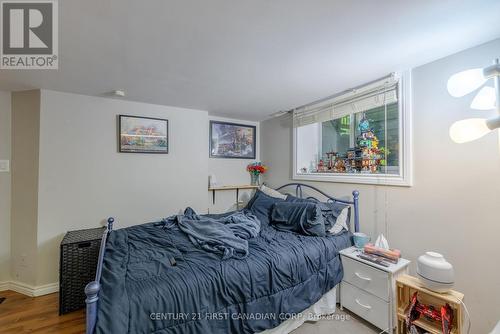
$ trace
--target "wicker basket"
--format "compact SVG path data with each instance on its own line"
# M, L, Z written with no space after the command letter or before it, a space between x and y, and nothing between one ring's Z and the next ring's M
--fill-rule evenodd
M86 284L94 280L95 276L99 253L101 239L105 228L90 229L73 231L68 232L63 239L60 246L60 283L59 306L59 314L63 314L77 310L84 307L86 297L84 291Z

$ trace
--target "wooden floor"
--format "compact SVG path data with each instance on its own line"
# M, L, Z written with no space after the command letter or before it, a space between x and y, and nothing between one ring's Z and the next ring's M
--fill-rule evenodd
M33 298L11 291L1 291L0 296L7 299L0 305L0 334L45 333L82 334L85 330L85 314L84 310L77 311L61 316L58 315L58 293ZM343 334L347 333L366 334L376 334L380 332L373 327L362 320L358 320L353 314L338 310L337 312L344 314L349 314L350 319L346 321L323 320L313 323L306 323L294 331L293 334Z
M58 293L51 294L34 298L10 291L0 291L0 297L5 297L6 299L0 306L0 333L3 334L11 333L15 334L28 333L50 333L79 334L85 332L85 314L84 310L77 311L61 316L58 313Z

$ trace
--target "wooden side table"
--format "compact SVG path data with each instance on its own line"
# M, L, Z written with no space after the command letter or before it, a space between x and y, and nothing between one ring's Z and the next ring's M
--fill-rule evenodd
M340 292L340 302L341 308L345 307L362 318L373 324L387 333L393 333L396 326L396 278L408 272L409 261L405 259L400 259L398 264L391 264L388 268L357 257L362 251L354 247L351 247L340 252L344 270L344 277L341 283Z
M405 325L406 311L414 292L418 292L418 301L427 305L432 305L437 311L448 302L453 311L454 317L451 334L462 334L462 311L461 304L465 294L452 290L447 293L437 293L427 289L423 285L415 276L403 275L396 280L397 288L397 307L398 327L397 334L407 334ZM421 317L413 323L418 327L432 334L442 334L440 323Z
M250 189L255 190L259 188L259 186L255 185L227 185L225 186L217 186L209 187L208 190L213 192L212 193L212 197L213 203L214 205L216 201L216 191L220 191L235 190L236 192L236 204L237 210L239 207L239 203L240 205L239 198L239 190Z

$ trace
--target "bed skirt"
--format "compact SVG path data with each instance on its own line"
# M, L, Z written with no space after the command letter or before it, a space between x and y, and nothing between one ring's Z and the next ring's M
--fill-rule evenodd
M309 321L318 321L321 316L331 314L336 312L337 296L336 292L338 284L328 292L321 297L317 302L298 314L290 315L290 318L282 323L277 327L260 332L259 334L287 334L301 326L304 322Z

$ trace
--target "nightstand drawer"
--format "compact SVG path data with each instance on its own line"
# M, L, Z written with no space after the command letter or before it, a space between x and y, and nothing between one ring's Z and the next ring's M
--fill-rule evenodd
M343 280L376 296L381 298L385 301L389 301L389 274L387 273L347 257L343 255L342 260L344 271L344 276Z
M349 310L383 330L389 328L389 303L354 286L343 281L341 287L341 291L342 305Z

